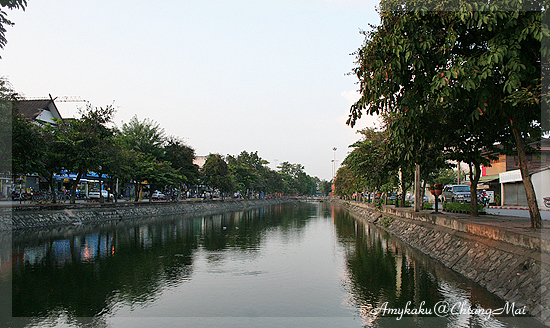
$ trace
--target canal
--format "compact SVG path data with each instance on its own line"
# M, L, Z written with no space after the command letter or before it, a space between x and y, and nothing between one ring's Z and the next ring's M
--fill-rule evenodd
M243 211L196 217L183 217L76 227L70 229L33 232L12 232L10 253L2 252L0 278L0 326L5 327L537 327L543 327L533 318L521 315L521 310L503 301L475 283L451 271L374 226L356 221L347 211L335 204L319 202L281 204ZM500 311L508 315L494 315Z

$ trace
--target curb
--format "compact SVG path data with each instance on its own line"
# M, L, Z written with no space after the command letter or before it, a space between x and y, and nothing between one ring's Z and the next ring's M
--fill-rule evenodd
M486 208L495 209L503 209L520 210L529 210L529 208L528 207L518 206L489 206ZM546 208L539 208L539 211L550 211L550 209Z

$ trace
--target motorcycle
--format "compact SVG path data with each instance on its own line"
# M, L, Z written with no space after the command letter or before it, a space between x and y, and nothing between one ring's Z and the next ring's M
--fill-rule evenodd
M545 206L550 208L550 197L545 197L543 198Z

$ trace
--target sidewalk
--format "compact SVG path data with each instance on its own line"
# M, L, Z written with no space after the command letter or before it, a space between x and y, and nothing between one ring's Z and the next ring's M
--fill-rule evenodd
M528 210L530 209L526 206L514 206L508 205L510 206L487 206L487 208L492 209L503 209L520 210ZM550 211L550 208L547 208L539 207L539 211Z
M542 229L531 229L531 223L530 218L524 217L501 215L483 214L477 217L472 217L468 214L441 212L436 213L432 210L424 210L420 212L414 212L414 208L409 207L405 208L397 208L393 205L388 205L383 207L383 212L401 217L405 219L416 221L422 225L434 225L475 236L481 240L491 240L498 241L521 247L527 250L538 252L542 252L550 255L550 223L547 219L542 221ZM349 203L362 207L374 208L371 204L350 201Z

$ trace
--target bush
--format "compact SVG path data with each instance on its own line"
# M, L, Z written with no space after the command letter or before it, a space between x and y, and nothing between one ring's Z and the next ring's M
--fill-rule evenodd
M393 220L393 218L389 217L384 217L381 221L381 225L387 228L391 223Z
M468 203L444 203L442 208L446 211L453 211L466 212L470 212L470 204ZM478 204L478 211L480 212L484 212L484 208L482 204Z
M429 202L424 202L423 205L423 209L425 210L429 210L434 209L434 204L433 204Z

